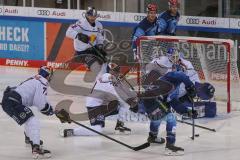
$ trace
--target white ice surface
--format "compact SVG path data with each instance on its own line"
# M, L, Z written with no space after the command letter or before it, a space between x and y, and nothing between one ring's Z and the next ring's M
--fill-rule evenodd
M164 145L152 146L144 150L136 152L100 136L92 137L77 137L63 138L59 136L59 129L75 127L77 125L61 125L55 117L47 117L38 113L34 109L34 111L41 121L41 137L44 142L44 147L52 152L52 159L55 160L227 160L240 160L240 125L240 112L236 112L226 115L221 115L213 119L208 119L196 120L196 123L212 128L214 128L218 131L215 133L209 131L196 128L196 133L200 134L200 137L196 138L194 141L189 138L191 135L191 126L178 123L177 132L177 140L176 145L185 148L185 156L171 157L164 156ZM19 126L0 109L0 160L26 160L31 159L31 152L30 148L25 147L23 132L23 127ZM115 121L107 121L104 132L110 136L133 146L136 146L145 142L148 135L148 123L132 122L126 122L126 125L132 129L132 135L118 135L114 134ZM3 89L8 85L15 85L36 73L36 69L12 67L6 67L0 66L0 98L2 95ZM61 99L68 98L72 98L75 102L71 108L72 112L80 112L85 111L84 104L84 97L79 97L60 94L49 89L49 99L55 106ZM82 82L77 78L82 77L82 73L75 73L67 79L65 83L77 83L81 86ZM165 128L165 124L163 124L160 129L160 133L163 137L166 135ZM87 125L89 122L82 122ZM218 106L223 108L226 106Z

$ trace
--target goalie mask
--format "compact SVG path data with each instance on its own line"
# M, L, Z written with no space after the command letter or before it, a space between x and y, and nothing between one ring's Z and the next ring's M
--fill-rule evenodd
M41 66L38 71L38 74L45 78L50 82L51 79L53 75L53 69L51 67L45 66Z
M173 48L169 48L167 52L167 56L170 62L174 64L177 64L179 62L180 56L180 55L177 49Z

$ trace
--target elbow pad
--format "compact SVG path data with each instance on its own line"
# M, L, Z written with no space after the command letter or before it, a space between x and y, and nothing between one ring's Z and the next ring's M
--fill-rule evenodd
M45 106L40 112L45 115L50 116L54 114L54 112L52 106L47 103L46 102Z

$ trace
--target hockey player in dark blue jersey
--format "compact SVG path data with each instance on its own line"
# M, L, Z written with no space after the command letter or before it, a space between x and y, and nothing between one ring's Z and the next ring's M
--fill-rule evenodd
M187 93L190 98L194 98L196 95L195 86L189 78L184 72L180 71L175 71L169 72L164 75L161 75L156 71L153 71L148 74L146 79L144 83L145 86L149 86L150 89L146 88L146 92L151 92L152 92L152 88L156 87L151 87L154 83L154 81L162 81L159 83L170 83L174 89L171 89L168 87L170 90L167 95L162 95L142 98L142 102L151 121L150 124L150 130L148 140L148 142L153 143L158 143L160 144L165 142L163 138L158 139L157 137L160 125L163 120L165 120L167 124L166 127L167 134L166 141L166 147L165 154L168 155L184 155L184 149L180 147L175 146L176 136L175 132L176 128L176 120L175 116L172 112L172 109L181 114L193 114L193 111L189 110L187 106L183 105L178 98L178 89L181 83L185 83ZM157 77L161 77L160 79L155 77L158 75ZM169 90L165 88L164 90ZM149 95L148 93L145 95Z
M137 39L141 37L142 36L152 36L157 34L157 29L158 27L156 21L157 23L157 5L155 4L148 4L147 9L147 17L142 20L135 28L133 32L132 39L132 47L134 54L134 59L138 59L136 52L137 44Z
M178 11L179 4L178 0L170 0L168 1L169 9L159 14L158 19L157 17L158 31L157 35L168 35L175 36L176 34L176 27L180 17L180 15Z

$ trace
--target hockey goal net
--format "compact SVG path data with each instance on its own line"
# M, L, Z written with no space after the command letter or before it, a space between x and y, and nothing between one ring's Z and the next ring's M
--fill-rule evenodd
M234 110L238 110L237 106L240 101L240 95L239 93L240 89L239 72L237 64L237 53L235 52L234 41L230 40L222 39L205 38L195 37L171 36L144 36L139 39L138 44L138 51L140 58L139 76L140 85L141 87L141 79L140 77L144 77L146 69L146 64L150 63L153 59L160 56L165 55L169 47L174 47L178 48L184 58L191 61L201 80L201 81L210 83L216 88L215 95L215 100L223 106L225 112L229 112Z

